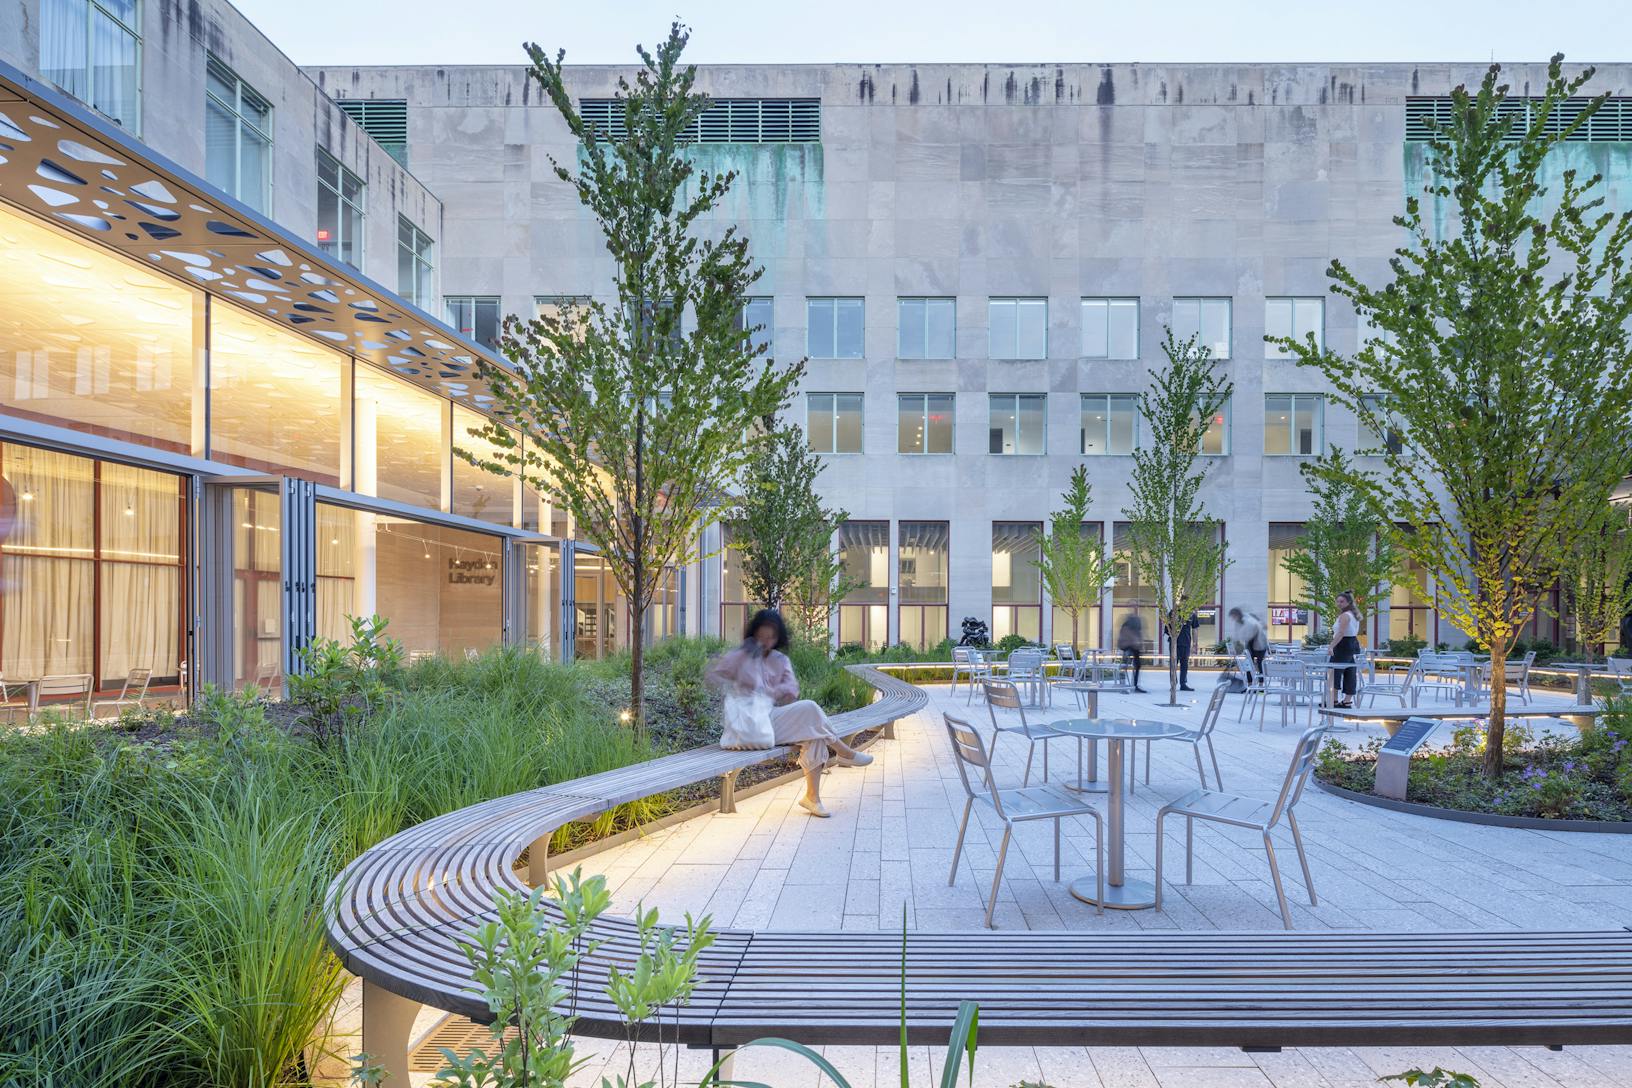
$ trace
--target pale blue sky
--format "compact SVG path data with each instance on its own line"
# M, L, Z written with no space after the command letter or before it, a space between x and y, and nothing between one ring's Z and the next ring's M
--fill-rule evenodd
M1070 62L1540 60L1561 49L1572 62L1632 60L1632 3L1622 0L1352 0L1342 5L1308 0L1023 0L1018 4L989 0L757 0L546 0L233 0L297 64L465 64L522 62L520 42L534 39L550 49L565 47L569 63L624 63L634 58L633 43L654 41L677 14L694 28L687 58L698 63L800 63L898 61Z

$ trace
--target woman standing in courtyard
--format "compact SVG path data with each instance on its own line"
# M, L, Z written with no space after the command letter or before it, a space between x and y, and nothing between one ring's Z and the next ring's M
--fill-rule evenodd
M1131 659L1132 683L1133 690L1138 693L1146 693L1139 685L1144 641L1142 620L1136 611L1126 617L1120 626L1117 639L1117 649Z
M799 686L786 651L790 641L781 614L769 608L758 612L748 621L742 645L720 656L707 668L707 679L726 691L727 734L734 732L736 723L742 723L746 730L762 730L761 743L751 743L729 735L722 739L722 746L750 748L795 744L799 745L799 764L804 773L806 789L798 804L813 816L830 817L820 798L820 778L826 765L865 766L874 758L853 748L834 732L824 711L816 702L799 698Z
M1358 635L1361 629L1361 619L1352 590L1338 593L1336 601L1339 610L1333 624L1329 661L1334 664L1349 664L1349 668L1333 669L1334 694L1340 695L1333 705L1340 708L1352 707L1357 685L1357 669L1354 665L1359 651Z

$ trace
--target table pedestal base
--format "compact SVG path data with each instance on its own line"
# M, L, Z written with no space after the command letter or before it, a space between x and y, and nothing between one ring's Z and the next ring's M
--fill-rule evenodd
M1103 905L1106 909L1132 910L1153 908L1155 904L1155 886L1147 881L1125 879L1121 886L1106 884ZM1076 898L1089 904L1100 905L1094 874L1074 880L1069 886L1069 891Z
M1105 781L1094 779L1080 778L1075 780L1070 780L1060 783L1068 790L1081 793L1108 793L1109 787Z

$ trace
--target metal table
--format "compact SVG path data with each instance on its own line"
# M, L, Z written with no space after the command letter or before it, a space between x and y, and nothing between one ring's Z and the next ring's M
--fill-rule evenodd
M1098 738L1078 736L1078 778L1062 783L1065 788L1078 792L1104 793L1108 790L1107 784L1098 778ZM1099 716L1099 694L1103 691L1115 693L1132 693L1133 687L1120 683L1102 683L1094 681L1068 681L1055 683L1056 687L1076 694L1088 720L1097 720ZM1087 758L1083 759L1082 742L1087 739Z
M1187 728L1175 723L1138 719L1064 719L1049 724L1060 733L1094 741L1107 740L1107 773L1108 791L1105 889L1103 906L1113 909L1146 909L1154 906L1155 890L1153 883L1126 878L1124 833L1125 815L1124 751L1127 741L1166 739L1190 732ZM1071 894L1083 902L1098 903L1096 878L1092 873L1070 884Z

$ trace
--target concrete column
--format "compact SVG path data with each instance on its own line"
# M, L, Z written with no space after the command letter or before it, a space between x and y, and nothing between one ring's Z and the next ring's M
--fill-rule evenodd
M420 1003L404 998L365 979L363 985L363 1051L385 1070L385 1083L393 1088L406 1088L411 1083L408 1056L414 1022L421 1008Z

